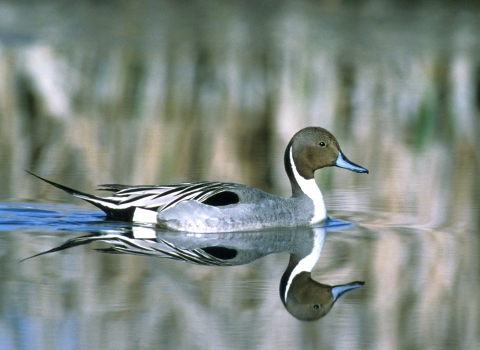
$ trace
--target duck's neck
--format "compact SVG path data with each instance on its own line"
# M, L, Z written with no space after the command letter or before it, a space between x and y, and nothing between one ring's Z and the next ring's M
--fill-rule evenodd
M310 274L313 268L319 259L325 243L326 233L325 228L314 228L314 234L311 242L297 252L291 252L289 263L281 279L280 288L280 294L283 302L286 303L288 294L293 281L298 275L310 279Z
M292 146L290 142L286 150L284 159L286 171L290 180L292 188L292 198L302 199L306 197L313 202L313 215L309 223L312 224L320 222L326 219L327 215L326 207L324 202L322 193L317 185L313 176L313 171L310 178L306 178L299 173L295 165Z
M306 178L299 173L295 165L293 154L293 149L291 141L286 149L284 157L285 168L291 183L292 189L292 196L297 197L305 195L309 197L315 203L323 203L323 196L319 188L316 183L312 173L311 177Z

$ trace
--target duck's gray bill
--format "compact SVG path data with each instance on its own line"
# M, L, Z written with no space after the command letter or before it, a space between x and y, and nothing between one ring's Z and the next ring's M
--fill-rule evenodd
M338 167L347 169L355 172L362 173L369 173L367 169L360 166L352 162L341 152L340 151L336 160L333 165L337 166Z
M334 301L336 301L339 297L347 292L358 288L363 286L365 282L361 282L360 281L356 282L352 282L347 284L334 286L332 287L331 291Z

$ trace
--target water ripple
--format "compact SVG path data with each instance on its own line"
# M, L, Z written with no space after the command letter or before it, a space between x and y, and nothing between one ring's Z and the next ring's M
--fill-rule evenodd
M2 214L0 217L0 231L23 231L40 230L45 232L52 231L87 231L108 229L114 227L123 227L127 223L106 220L105 216L102 212L90 211L80 207L69 205L50 205L35 203L0 202L0 211Z

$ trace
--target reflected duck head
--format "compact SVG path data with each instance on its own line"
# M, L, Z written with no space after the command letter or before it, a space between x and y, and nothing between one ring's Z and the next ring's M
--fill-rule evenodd
M282 298L285 307L290 314L298 319L306 321L312 321L317 320L325 316L333 307L337 299L348 291L362 287L365 283L359 281L333 286L322 284L312 279L309 272L300 272L292 281L292 283L285 299Z

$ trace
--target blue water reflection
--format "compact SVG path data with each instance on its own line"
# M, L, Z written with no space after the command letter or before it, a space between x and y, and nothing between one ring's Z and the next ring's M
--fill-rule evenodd
M61 245L24 259L25 260L95 242L103 242L108 244L108 248L96 249L101 252L129 254L172 259L207 266L236 266L248 264L267 255L277 253L290 253L290 261L280 280L280 298L287 311L295 317L302 320L315 320L325 316L331 309L339 297L349 291L363 286L364 282L355 282L332 286L320 283L311 278L311 272L319 259L326 240L327 230L345 228L352 224L338 219L329 219L324 225L313 227L289 228L280 228L258 231L227 233L209 233L205 234L169 231L146 226L132 225L109 220L98 220L97 214L78 211L70 207L58 208L40 205L4 204L5 211L14 214L18 212L18 216L15 220L2 225L4 230L11 230L15 225L11 223L24 221L23 230L28 223L33 227L47 227L52 230L83 231L91 230L92 234L71 238ZM63 220L57 220L61 215Z

